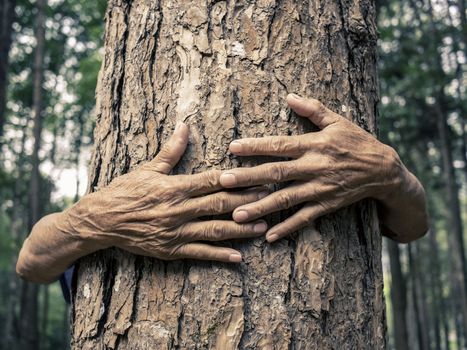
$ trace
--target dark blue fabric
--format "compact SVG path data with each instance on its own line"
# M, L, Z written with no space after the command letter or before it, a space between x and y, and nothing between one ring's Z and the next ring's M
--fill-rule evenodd
M66 302L69 304L71 303L72 283L73 275L75 267L73 265L64 272L61 276L59 281L61 286L63 295Z

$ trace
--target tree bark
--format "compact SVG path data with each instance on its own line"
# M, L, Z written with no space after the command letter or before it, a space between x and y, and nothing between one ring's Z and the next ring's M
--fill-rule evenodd
M15 10L16 0L0 0L0 139L2 136L5 122L6 100L6 95L8 82L7 77L9 57L9 53L11 44L12 31L13 33L12 27L15 16Z
M97 89L97 124L95 130L95 148L90 167L90 190L106 185L115 177L154 157L179 119L190 125L191 143L176 172L193 173L207 169L254 165L267 159L236 159L228 155L228 143L236 138L296 134L311 130L311 125L289 112L284 100L287 93L292 92L314 97L371 132L375 132L376 104L378 98L376 72L376 33L374 4L370 0L293 2L289 0L247 3L239 1L136 1L110 0L106 16L105 52ZM95 254L80 261L74 298L72 346L76 349L356 349L381 349L385 347L385 326L380 232L374 203L366 200L317 221L315 227L304 228L294 237L270 246L262 239L227 243L243 251L244 263L237 266L210 262L188 261L167 262L135 256L115 249ZM282 220L288 213L269 216L270 224Z

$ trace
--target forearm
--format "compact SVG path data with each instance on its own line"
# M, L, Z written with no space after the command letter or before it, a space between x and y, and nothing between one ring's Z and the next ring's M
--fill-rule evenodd
M405 166L401 165L400 175L393 185L385 195L380 198L379 212L380 220L382 227L382 234L401 243L407 243L423 236L428 230L428 218L425 193L423 187L416 177L407 170Z
M16 270L19 276L30 281L38 283L48 283L53 281L57 278L71 265L78 259L93 252L103 248L88 233L84 234L79 230L79 226L70 223L70 213L76 209L73 207L63 212L51 214L44 217L35 224L29 236L25 241L19 255Z

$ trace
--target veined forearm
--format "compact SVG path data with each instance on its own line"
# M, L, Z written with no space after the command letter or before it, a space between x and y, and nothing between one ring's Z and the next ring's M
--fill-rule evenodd
M68 227L67 216L67 211L64 212L51 214L46 216L35 224L29 236L24 243L20 252L16 268L18 275L25 279L38 283L48 283L53 281L78 259L84 256L100 249L101 247L85 239Z

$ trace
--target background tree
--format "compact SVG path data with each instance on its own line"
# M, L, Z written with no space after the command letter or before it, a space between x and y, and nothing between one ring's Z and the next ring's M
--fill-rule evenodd
M0 53L0 138L3 133L3 126L5 122L5 108L6 102L7 80L7 75L12 33L13 31L12 27L15 15L15 11L14 11L16 0L2 0L0 3Z

